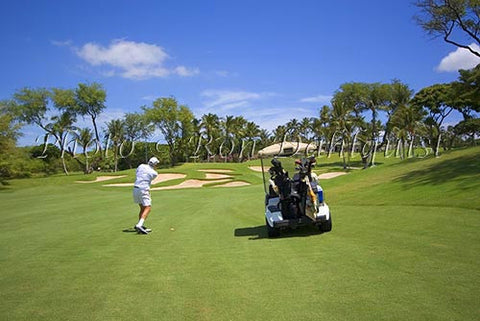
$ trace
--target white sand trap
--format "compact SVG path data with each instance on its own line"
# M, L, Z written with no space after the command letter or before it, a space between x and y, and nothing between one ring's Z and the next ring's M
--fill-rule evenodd
M186 176L186 174L174 173L168 173L164 174L159 174L157 177L157 178L152 181L152 184L158 184L158 183L170 180L177 179L185 178Z
M213 173L206 173L206 178L209 179L219 179L232 178L232 176L228 175Z
M115 179L126 177L126 175L123 175L119 176L100 176L95 179L97 180L91 181L76 181L76 183L92 183L105 181Z
M326 173L318 175L318 178L321 179L329 179L340 176L347 174L346 172L328 172L330 173Z
M160 187L151 188L150 190L165 190L174 189L193 188L199 188L206 184L215 183L217 183L229 181L229 179L217 180L209 180L211 181L200 180L190 179L192 180L187 180L177 185L170 186Z
M225 169L199 169L198 171L205 172L209 172L216 173L214 172L223 173L228 173L233 172L233 170Z
M159 174L156 179L152 180L152 184L158 184L158 183L170 180L177 179L185 178L187 174L181 174L172 173L168 174ZM135 184L133 183L118 183L114 184L106 184L102 186L111 187L123 187L132 186Z
M152 186L154 184L158 184L158 183L170 180L177 179L185 178L187 174L181 174L171 173L169 174L159 174L156 179L155 178L152 182ZM111 187L123 187L132 186L135 184L133 183L118 183L114 184L106 184L102 186Z
M262 166L249 166L249 170L250 169L257 172L262 172ZM268 168L264 167L264 171L267 172L268 172Z
M235 182L230 182L225 184L213 186L216 187L233 187L244 186L251 185L250 183L241 181L233 181Z

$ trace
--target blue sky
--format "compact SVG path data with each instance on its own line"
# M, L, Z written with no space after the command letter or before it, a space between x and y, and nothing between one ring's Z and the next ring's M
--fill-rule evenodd
M8 99L21 87L50 87L75 88L81 82L100 82L107 91L107 107L100 121L122 117L125 112L140 111L140 106L150 106L155 98L173 96L192 110L197 118L210 111L219 115L241 115L266 129L271 130L293 118L317 116L321 106L328 103L335 91L345 82L390 82L395 77L416 91L429 85L457 80L459 68L470 68L480 61L477 57L463 52L439 39L431 39L414 21L412 16L419 11L409 0L333 1L261 1L181 1L30 1L19 0L0 2L0 33L3 44L0 53L0 99ZM32 127L26 127L20 145L30 145L40 132ZM449 121L456 122L454 114Z

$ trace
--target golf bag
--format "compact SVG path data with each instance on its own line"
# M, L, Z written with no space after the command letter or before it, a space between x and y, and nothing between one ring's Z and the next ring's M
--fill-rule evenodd
M271 160L272 166L269 170L271 177L271 183L269 189L269 193L272 197L278 195L280 200L279 205L282 215L284 219L300 218L306 214L307 199L309 200L308 194L317 193L317 186L316 182L312 182L311 173L311 169L316 160L312 157L310 158L304 158L295 162L296 163L298 172L294 174L293 179L289 179L288 172L284 170L279 160L275 158Z

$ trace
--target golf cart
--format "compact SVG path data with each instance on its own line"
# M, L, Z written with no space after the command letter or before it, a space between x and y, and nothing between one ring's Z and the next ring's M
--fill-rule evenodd
M318 178L316 174L312 172L312 168L315 164L315 159L313 156L309 157L303 157L295 161L289 157L300 153L307 154L311 145L299 143L291 143L286 142L279 144L275 144L259 151L262 168L265 196L265 218L267 231L269 237L279 236L280 230L289 228L294 229L301 226L310 225L314 225L322 232L329 232L332 228L332 223L331 216L328 205L324 202L322 189L318 182ZM288 173L282 165L280 159L284 160L284 164L288 161L295 163L295 173L291 179ZM271 166L268 172L270 177L267 181L263 161L272 157Z

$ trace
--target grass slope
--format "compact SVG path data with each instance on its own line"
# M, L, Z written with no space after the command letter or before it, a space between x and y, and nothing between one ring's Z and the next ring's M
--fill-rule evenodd
M334 225L332 233L320 234L309 228L284 233L281 238L267 239L264 227L261 175L248 169L246 164L186 164L163 172L186 173L188 178L205 178L197 169L234 169L235 179L250 182L252 186L233 188L205 188L153 192L154 207L148 222L155 232L145 236L123 231L130 229L136 221L137 207L131 200L131 188L102 188L103 183L75 184L83 175L13 181L10 187L0 191L1 216L0 255L1 269L0 320L335 320L477 320L480 313L479 267L480 237L480 147L443 154L439 159L410 160L403 162L393 159L380 160L382 165L322 182L333 215ZM319 159L320 170L330 170L339 159ZM118 173L128 177L110 182L132 182L134 171Z

